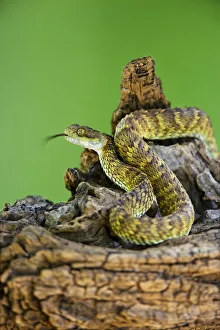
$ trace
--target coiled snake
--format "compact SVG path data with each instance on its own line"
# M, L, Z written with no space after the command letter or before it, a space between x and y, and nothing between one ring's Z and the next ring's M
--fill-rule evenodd
M218 154L211 123L207 114L196 108L166 108L168 109L144 110L137 110L125 116L118 124L115 131L114 137L101 133L88 127L75 124L67 127L64 134L67 141L94 150L98 153L101 165L107 176L116 184L126 191L116 202L110 211L109 220L113 232L123 240L138 245L155 244L171 238L180 237L189 233L194 220L194 208L187 193L175 175L168 166L145 140L164 139L187 137L199 138L204 141L207 148L207 152L214 157ZM145 215L154 200L155 195L162 215L152 218Z

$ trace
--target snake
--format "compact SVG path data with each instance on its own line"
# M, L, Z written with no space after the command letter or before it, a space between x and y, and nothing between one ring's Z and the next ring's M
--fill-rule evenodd
M125 116L116 126L114 137L83 125L74 124L66 128L63 134L57 134L52 137L64 135L67 142L94 150L98 155L102 168L109 179L125 191L117 200L109 212L109 222L112 232L124 242L136 245L148 245L157 244L169 239L181 237L189 234L195 217L194 208L188 194L176 176L165 162L154 150L148 140L179 138L189 137L199 139L203 141L209 156L215 158L219 156L211 122L207 114L198 108L190 107L186 108L172 108L149 110L137 110ZM155 196L161 213L151 217L145 214L155 201Z

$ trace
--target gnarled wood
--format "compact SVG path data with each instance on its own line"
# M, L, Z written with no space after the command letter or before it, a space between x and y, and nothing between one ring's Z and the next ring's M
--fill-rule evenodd
M18 201L12 206L8 204L0 214L0 226L1 230L0 243L0 329L32 329L36 330L55 329L133 329L180 329L203 330L220 329L220 178L220 162L207 157L203 144L194 140L181 141L171 141L166 145L160 143L152 146L168 164L178 177L191 197L196 213L196 219L189 236L170 240L157 245L140 248L123 244L112 234L108 224L108 213L114 202L123 192L106 177L101 168L96 154L88 149L83 152L81 160L81 169L68 169L65 175L65 185L73 194L68 202L55 204L38 196L30 196ZM112 130L124 115L136 109L166 107L170 105L163 93L160 79L154 75L154 61L150 58L133 60L125 68L121 87L122 95L118 109L113 113ZM157 212L155 204L149 214Z
M21 231L16 237L13 243L2 250L1 273L1 281L4 294L1 299L2 319L1 329L8 329L10 323L15 329L29 329L121 329L214 329L214 327L202 327L213 322L214 326L220 325L219 304L219 287L220 253L219 248L220 234L219 227L201 233L178 239L140 251L109 249L85 245L68 241L53 235L46 230L40 227L29 226Z

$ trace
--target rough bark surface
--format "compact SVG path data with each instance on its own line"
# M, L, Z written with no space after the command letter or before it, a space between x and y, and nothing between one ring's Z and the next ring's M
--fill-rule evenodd
M101 168L96 154L88 149L83 152L81 160L81 169L68 169L65 175L65 185L73 194L68 202L55 204L38 196L30 196L18 201L12 206L8 204L0 214L0 226L1 230L0 243L0 329L33 329L37 330L50 329L131 329L180 329L203 330L220 329L220 170L220 162L207 157L203 143L193 140L171 141L166 145L157 144L153 146L179 178L192 199L196 212L196 219L189 236L170 240L160 244L143 248L125 245L113 236L108 225L108 212L122 191L108 180ZM132 61L127 65L123 73L121 101L118 108L113 114L112 129L125 114L140 108L166 107L170 104L163 94L160 79L154 75L154 64L151 58ZM155 204L149 213L157 212Z

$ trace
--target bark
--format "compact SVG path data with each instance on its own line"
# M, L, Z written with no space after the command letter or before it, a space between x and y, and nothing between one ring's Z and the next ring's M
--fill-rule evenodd
M29 196L11 205L7 204L0 214L1 243L0 258L0 329L33 329L37 330L50 329L175 329L220 329L220 183L219 161L211 159L207 156L203 144L194 140L169 141L168 145L157 144L153 146L179 178L192 199L196 213L196 219L189 236L170 240L157 245L140 248L122 243L111 231L108 224L108 214L115 201L123 192L106 177L101 168L96 154L88 149L83 152L81 160L81 169L68 169L65 175L65 183L72 195L68 202L55 204L38 196ZM151 59L146 64L148 74L145 83L151 78L151 84L144 84L144 65L137 64L137 60L130 63L123 73L122 94L120 105L113 115L112 128L126 111L133 111L137 107L170 106L162 91L161 83L154 73ZM141 77L136 76L135 65L141 72ZM155 204L149 213L158 212ZM143 87L147 88L143 98ZM131 105L129 109L126 102ZM142 93L137 93L140 88Z
M3 294L1 300L1 329L216 329L220 326L219 311L219 273L220 261L219 242L220 237L219 225L215 228L192 235L140 251L94 247L68 241L53 235L47 230L41 227L29 226L23 229L16 237L12 244L2 250L1 277Z

